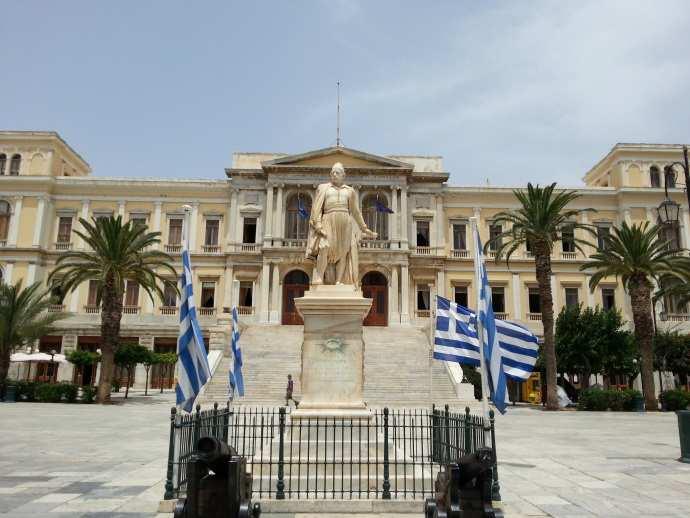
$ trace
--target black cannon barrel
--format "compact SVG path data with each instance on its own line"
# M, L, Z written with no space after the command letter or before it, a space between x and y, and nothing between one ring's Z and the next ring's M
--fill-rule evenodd
M459 472L459 477L458 481L461 486L463 486L476 478L484 472L492 468L494 461L493 451L489 448L480 448L474 453L463 456L458 460Z
M198 439L196 452L200 460L210 469L217 474L227 475L227 464L229 460L236 452L224 442L214 437L209 436L205 436Z

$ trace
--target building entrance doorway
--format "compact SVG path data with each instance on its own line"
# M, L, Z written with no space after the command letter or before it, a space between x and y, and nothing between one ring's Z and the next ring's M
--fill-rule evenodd
M303 320L297 311L294 301L294 299L304 296L304 292L309 288L309 278L306 273L300 270L293 270L286 275L283 282L283 299L281 323L284 325L303 325Z
M366 326L387 326L387 281L384 275L378 272L369 272L363 278L361 283L362 287L363 297L372 299L372 305L370 310L363 323Z

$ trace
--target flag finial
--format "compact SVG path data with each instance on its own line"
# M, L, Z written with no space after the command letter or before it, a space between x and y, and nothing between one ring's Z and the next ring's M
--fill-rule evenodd
M340 128L340 86L341 84L339 80L337 83L337 103L336 138L336 147L341 147Z

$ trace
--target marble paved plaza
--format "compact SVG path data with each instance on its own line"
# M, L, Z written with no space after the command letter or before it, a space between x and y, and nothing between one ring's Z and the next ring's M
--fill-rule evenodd
M690 466L676 461L679 454L676 418L674 414L545 412L530 408L512 408L507 416L498 417L497 426L503 506L507 516L545 516L564 517L587 516L690 516ZM42 404L0 404L0 516L92 517L154 517L162 494L168 434L167 418L171 401L171 393L146 399L137 395L125 405L114 406Z

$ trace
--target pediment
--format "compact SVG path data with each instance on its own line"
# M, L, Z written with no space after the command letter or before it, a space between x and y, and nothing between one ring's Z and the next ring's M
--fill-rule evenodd
M412 171L413 165L386 157L375 155L344 147L330 147L305 153L282 157L261 163L264 169L317 168L331 168L335 162L341 162L345 168L364 170L382 169L405 171Z

